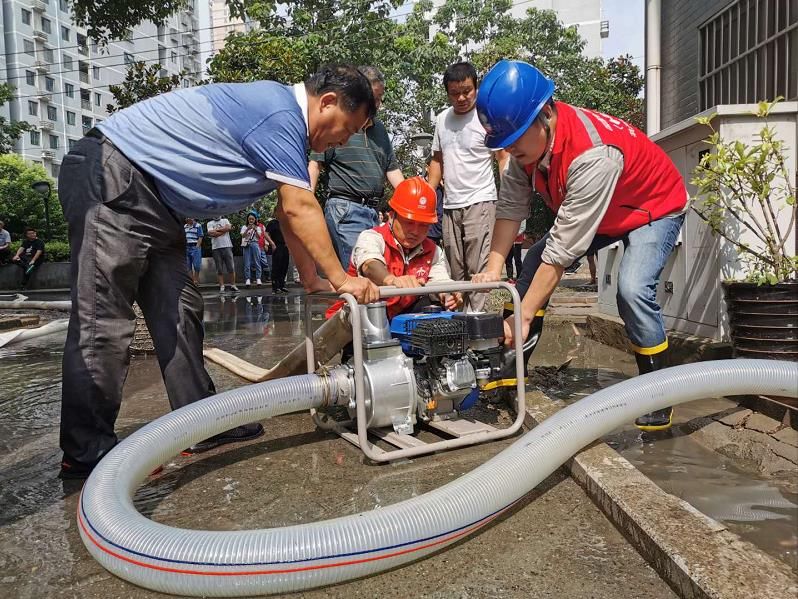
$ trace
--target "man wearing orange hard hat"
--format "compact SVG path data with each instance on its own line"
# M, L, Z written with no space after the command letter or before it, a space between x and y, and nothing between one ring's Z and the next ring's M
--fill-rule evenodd
M364 276L379 286L393 286L401 288L416 288L428 284L448 283L452 281L443 251L427 235L429 226L437 222L437 197L434 189L420 176L401 181L388 204L391 210L387 222L361 233L353 249L348 273L352 276ZM388 316L392 318L398 314L420 308L426 301L426 296L395 296L386 300ZM441 294L436 299L448 309L456 309L462 302L462 296L458 294ZM339 309L343 302L338 302L328 311L328 316Z

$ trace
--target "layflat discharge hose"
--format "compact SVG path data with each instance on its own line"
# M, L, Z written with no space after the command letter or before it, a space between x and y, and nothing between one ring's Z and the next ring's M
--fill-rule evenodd
M742 359L690 364L643 375L606 388L558 412L483 465L456 480L426 494L381 509L319 522L262 530L218 532L179 529L150 521L135 510L131 497L152 469L193 443L234 426L286 413L318 407L337 393L341 380L308 375L253 385L214 396L161 417L124 440L103 459L85 484L78 506L79 533L91 554L109 571L137 585L162 592L196 596L243 596L294 591L327 585L373 574L419 559L480 529L512 506L585 445L642 414L676 404L709 397L740 394L763 394L798 397L798 363Z

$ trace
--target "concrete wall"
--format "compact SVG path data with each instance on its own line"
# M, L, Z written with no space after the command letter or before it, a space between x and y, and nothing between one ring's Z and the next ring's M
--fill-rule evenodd
M668 329L718 340L728 340L728 330L720 283L724 279L743 278L744 271L732 244L713 236L701 219L689 210L677 247L663 271L657 294ZM684 177L689 192L692 196L696 190L688 183L699 160L699 153L707 148L702 141L707 135L708 129L697 124L694 118L690 118L652 137L668 154ZM727 105L711 109L707 113L718 112L713 124L727 140L738 139L752 144L763 123L751 115L754 105ZM598 262L599 293L598 304L600 313L618 316L615 299L618 271L623 254L622 244L600 251ZM796 149L798 145L798 102L787 102L778 106L769 119L770 125L776 128L778 136L787 142L787 167L794 182L796 174ZM778 219L783 231L789 223L789 214L784 210ZM794 236L787 244L789 252L796 253ZM750 234L740 230L739 237L751 243Z
M667 128L699 112L698 62L699 50L699 26L716 13L730 4L730 0L667 0L662 3L661 57L662 61L661 84L661 128Z
M70 262L46 262L33 274L28 287L30 289L66 289L71 287L70 268ZM21 269L13 265L0 267L0 291L19 290L22 273ZM217 283L215 266L212 258L204 258L200 275L200 284L213 284ZM239 284L243 283L243 259L239 256L234 257L236 268L236 280Z

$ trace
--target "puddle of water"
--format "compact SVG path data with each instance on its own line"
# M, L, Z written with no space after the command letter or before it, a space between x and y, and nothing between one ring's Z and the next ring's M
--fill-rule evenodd
M608 435L604 440L666 491L685 500L703 513L725 524L732 531L798 570L798 496L782 481L742 469L734 461L704 447L690 437L699 419L738 406L733 402L720 398L712 398L681 405L676 409L673 429L656 437L642 433L630 423ZM547 327L530 362L539 372L531 378L548 397L572 403L591 393L636 375L636 366L631 355L598 343L578 334L572 325ZM569 361L568 366L559 371L555 368Z
M688 501L703 512L726 523L730 529L798 569L796 526L798 519L798 497L781 490L774 481L736 468L731 461L703 448L686 436L690 431L683 423L699 416L721 411L732 404L720 399L692 403L677 410L677 425L669 438L647 443L632 426L622 428L605 439L666 490ZM56 447L60 404L60 373L63 337L47 337L18 347L0 348L0 521L22 523L24 516L45 510L51 515L54 543L63 544L63 529L74 524L68 496L76 489L66 489L56 477L60 453ZM302 298L297 294L274 297L245 293L235 297L205 296L206 342L267 368L272 365L302 338ZM531 362L536 371L541 388L550 396L570 402L637 373L632 356L588 340L569 325L547 328ZM156 359L134 359L124 392L136 401L124 401L117 428L126 433L168 409ZM143 512L164 517L174 505L175 483L168 476L142 488L136 500ZM237 501L238 488L222 480L218 490L231 502ZM216 369L212 373L222 389L241 382ZM307 514L328 513L328 506L319 507L314 498L308 498ZM318 325L328 302L317 302L312 311ZM0 541L0 555L9 556L19 552L7 543ZM345 512L368 509L362 495ZM339 455L327 447L324 459L337 466ZM389 503L390 489L381 488L377 504ZM397 489L410 489L411 479L399 478ZM298 432L293 441L302 443L306 433ZM262 492L275 494L266 480ZM566 369L555 369L570 360Z

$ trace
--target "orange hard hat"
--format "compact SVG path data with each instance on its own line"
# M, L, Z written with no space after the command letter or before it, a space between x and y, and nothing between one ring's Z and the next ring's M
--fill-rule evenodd
M398 215L407 219L423 223L434 224L438 222L437 213L437 196L435 191L422 177L418 176L403 180L397 187L389 203L390 208L395 211Z

